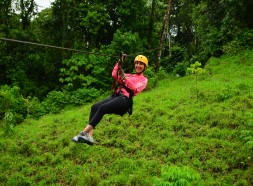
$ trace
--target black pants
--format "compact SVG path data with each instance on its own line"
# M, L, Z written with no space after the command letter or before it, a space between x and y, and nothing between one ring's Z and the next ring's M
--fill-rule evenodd
M105 114L115 114L123 116L129 109L132 103L132 99L122 95L118 94L118 95L111 96L95 104L91 107L90 117L89 120L89 124L93 126L94 129L96 126L101 120Z

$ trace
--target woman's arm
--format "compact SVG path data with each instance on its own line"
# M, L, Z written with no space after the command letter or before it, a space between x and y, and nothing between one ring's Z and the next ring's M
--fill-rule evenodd
M117 62L113 69L112 74L113 79L117 80L117 79L118 75L117 77L118 69L118 65L119 65Z
M124 81L124 85L126 86L134 92L134 95L136 95L141 92L146 88L148 81L148 79L144 76L143 75L135 76L131 77L131 74L130 77L126 76L126 79Z
M114 79L120 83L123 83L124 79L125 78L122 78L119 74L118 76L118 71L122 68L119 68L119 64L117 62L113 69L112 74L113 79ZM124 70L123 73L124 75Z

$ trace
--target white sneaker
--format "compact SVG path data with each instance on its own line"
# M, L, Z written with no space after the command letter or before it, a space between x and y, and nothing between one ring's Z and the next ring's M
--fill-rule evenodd
M90 145L93 145L94 144L94 140L93 139L89 134L84 134L82 131L80 134L72 138L72 141L75 142L81 142L86 143Z
M78 141L81 142L88 143L86 144L93 145L94 143L94 139L88 134L84 134L86 135L82 135L78 136Z
M74 142L78 142L78 137L81 135L78 135L72 138L73 143Z

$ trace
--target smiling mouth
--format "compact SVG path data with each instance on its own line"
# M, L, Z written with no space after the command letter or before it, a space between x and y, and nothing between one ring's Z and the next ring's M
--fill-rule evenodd
M135 69L137 73L138 73L142 72L142 68L138 68L138 67Z

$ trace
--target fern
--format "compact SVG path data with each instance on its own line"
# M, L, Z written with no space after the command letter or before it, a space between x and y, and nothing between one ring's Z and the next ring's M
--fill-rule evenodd
M6 128L5 127L5 132L6 134L13 133L13 129L15 124L15 120L14 115L12 112L6 112L4 116L4 121Z
M199 174L193 169L189 167L185 166L186 167L180 167L173 166L169 167L163 167L161 171L161 178L156 178L155 181L154 185L157 186L169 185L178 186L185 186L193 184L191 183L196 183L200 182L201 178Z

